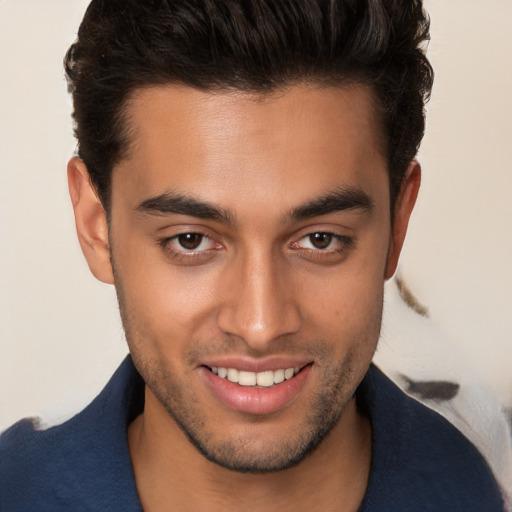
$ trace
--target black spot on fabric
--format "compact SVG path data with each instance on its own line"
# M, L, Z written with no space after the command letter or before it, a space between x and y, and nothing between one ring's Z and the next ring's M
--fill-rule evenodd
M458 393L460 386L459 384L454 382L441 380L425 381L415 381L403 375L401 377L403 378L406 384L405 391L410 394L422 399L429 400L444 401L453 399Z

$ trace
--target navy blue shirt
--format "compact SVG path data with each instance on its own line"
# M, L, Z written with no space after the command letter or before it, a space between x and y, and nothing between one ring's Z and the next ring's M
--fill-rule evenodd
M64 424L40 431L31 420L21 420L0 437L0 512L21 512L142 511L136 488L126 437L127 426L144 408L144 383L128 356L103 390L87 408ZM504 510L498 487L481 455L456 429L440 416L404 394L372 364L357 392L358 406L369 415L372 425L372 458L369 484L359 512L500 512Z

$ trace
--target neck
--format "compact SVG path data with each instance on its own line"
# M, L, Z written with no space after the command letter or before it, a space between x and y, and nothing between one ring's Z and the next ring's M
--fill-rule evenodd
M348 403L337 423L316 449L294 467L281 471L263 474L238 473L221 467L205 458L192 444L166 412L164 417L155 413L153 406L156 398L146 389L146 406L143 414L137 417L128 427L128 441L139 495L145 512L208 510L213 512L226 510L276 511L290 510L357 511L364 496L369 474L371 454L371 430L369 420L358 413L354 398Z

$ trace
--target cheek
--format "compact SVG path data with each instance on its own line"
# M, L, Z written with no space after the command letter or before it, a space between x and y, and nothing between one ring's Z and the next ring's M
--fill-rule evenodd
M311 302L308 317L313 319L318 328L327 327L335 333L341 334L343 338L348 340L365 332L378 333L382 311L383 291L383 281L373 283L371 287L365 287L363 283L359 281L353 284L347 279L337 281L333 279L329 289L323 294L317 295L315 300Z
M179 338L181 332L187 332L188 337L209 317L213 307L209 281L212 281L211 276L195 276L191 277L169 269L164 269L160 272L155 268L150 275L134 275L129 279L132 299L131 303L137 315L145 319L148 330L153 330L157 333L161 333L167 337L172 333L175 338Z
M379 337L383 302L385 257L381 256L386 252L375 250L374 254L380 254L380 257L356 257L335 269L331 269L328 276L310 276L304 279L304 285L301 291L302 297L308 298L302 301L302 309L306 314L313 331L310 335L317 336L322 332L327 339L335 340L341 348L363 344L367 344L369 349L376 343Z
M215 287L215 275L206 269L181 267L170 264L158 247L146 241L142 241L135 236L127 236L121 248L114 245L113 258L116 276L116 286L122 293L122 306L125 310L125 323L132 335L143 340L146 345L150 343L166 345L171 339L175 346L180 345L182 338L190 339L199 326L210 313L213 307L212 302L215 295L212 291Z

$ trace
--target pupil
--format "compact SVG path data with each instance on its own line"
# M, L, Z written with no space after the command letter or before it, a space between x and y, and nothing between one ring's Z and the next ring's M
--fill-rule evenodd
M188 234L183 234L178 237L178 241L183 248L190 250L196 249L200 244L202 240L202 235L195 233L186 233Z
M328 233L315 233L311 235L310 236L310 240L313 246L318 249L323 249L327 248L330 244L332 240L332 235Z

